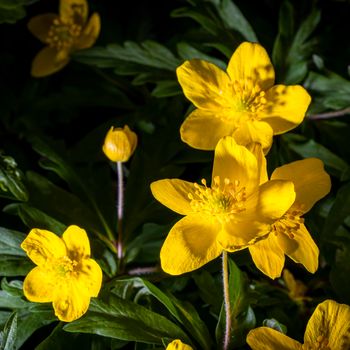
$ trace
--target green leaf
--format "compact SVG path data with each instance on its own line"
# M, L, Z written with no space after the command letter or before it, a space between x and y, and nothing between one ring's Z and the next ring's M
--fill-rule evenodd
M10 255L2 254L0 256L0 266L1 276L24 276L28 274L28 273L33 267L34 266L30 260L24 257Z
M285 325L282 324L275 319L271 318L272 319L267 319L263 320L262 325L262 326L271 328L284 334L288 333L287 332L287 329Z
M345 161L329 150L325 147L311 139L310 141L303 136L294 134L286 134L281 137L284 142L286 142L288 148L289 148L298 154L303 158L314 157L321 159L324 163L328 171L334 176L341 177L342 173L348 169L348 165Z
M90 311L82 318L64 326L65 331L97 334L107 337L125 340L162 345L162 339L180 339L187 344L191 344L190 340L184 332L176 325L161 315L149 310L144 307L129 301L120 298L110 294L110 299L108 304L99 300L93 299L90 305Z
M206 326L199 316L196 310L191 304L182 302L174 297L171 293L165 293L148 281L140 278L134 278L133 280L139 285L144 287L147 292L152 295L160 302L165 306L172 316L174 316L176 320L182 324L188 333L192 335L195 340L199 343L202 349L210 349L212 344L211 338L208 330Z
M0 254L5 254L19 256L26 256L25 252L20 248L21 243L22 243L26 236L24 233L2 227L0 227Z
M14 23L23 18L26 16L26 12L24 6L25 6L29 5L39 0L0 0L0 23Z
M151 93L153 97L162 98L174 96L182 94L182 91L177 81L167 80L165 81L160 81L156 83L156 86Z
M16 350L15 345L17 333L17 319L18 317L16 312L13 312L7 321L5 325L3 330L0 333L0 349L3 350Z
M26 201L28 198L28 194L26 189L23 183L23 177L19 169L18 169L16 161L11 157L3 155L0 151L0 197L6 197L12 199L16 199L22 201Z
M230 343L233 348L241 346L244 344L248 331L255 327L256 322L255 315L249 304L248 287L247 279L246 278L230 257L228 260L229 270L229 293L231 313L231 341ZM221 345L224 334L225 326L225 309L223 304L216 330L216 335L217 343Z

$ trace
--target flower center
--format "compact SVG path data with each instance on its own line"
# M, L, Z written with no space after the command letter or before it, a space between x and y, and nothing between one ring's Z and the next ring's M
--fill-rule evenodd
M307 343L303 344L302 349L305 350L331 350L331 348L327 345L329 345L329 341L325 336L321 335L319 335L316 340L313 344Z
M194 185L196 189L194 193L189 193L188 196L191 201L190 204L192 208L195 212L200 212L218 217L226 221L230 219L235 214L245 210L244 205L246 198L245 187L241 186L239 181L237 180L233 182L226 178L224 180L222 185L219 176L217 176L213 178L213 183L211 187L207 187L206 180L202 178L201 183L205 186L202 186L196 183Z
M254 83L251 79L248 78L242 81L234 81L232 85L234 94L233 105L233 110L240 112L246 112L250 113L251 119L258 119L257 113L266 107L267 99L266 101L265 92L261 90L260 86Z
M56 263L54 266L55 271L57 275L57 277L61 278L65 278L69 277L73 274L75 273L76 267L78 264L78 262L74 260L71 260L68 256L64 256L56 261Z
M289 238L293 239L295 231L299 230L301 226L304 222L304 219L300 217L302 214L302 212L298 210L293 209L286 212L280 219L273 223L272 227L274 232L275 232L275 235L280 234L285 234L289 236Z
M60 18L56 18L53 22L48 33L48 42L49 46L54 48L58 50L58 51L71 48L76 40L80 35L83 28L72 20L64 20Z

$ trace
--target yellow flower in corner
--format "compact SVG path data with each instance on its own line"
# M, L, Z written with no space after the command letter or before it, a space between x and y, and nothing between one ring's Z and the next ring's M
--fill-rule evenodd
M26 238L21 244L21 248L26 252L29 257L37 266L29 272L24 281L23 288L24 294L29 301L36 302L52 302L55 314L61 321L70 322L75 320L82 316L88 309L91 297L97 297L101 287L102 279L102 270L95 260L90 259L90 244L86 232L77 226L72 225L68 227L62 236L62 238L49 231L38 229L32 229Z
M131 156L134 152L136 148L137 144L137 135L129 129L129 128L126 124L123 128L117 128L111 127L106 136L103 147L103 151L107 157L114 162L124 162L128 161Z
M94 44L100 32L100 18L97 13L93 13L89 20L87 19L88 15L88 5L86 0L60 0L59 15L51 13L36 16L29 21L28 27L32 34L44 43L48 45L37 54L32 63L31 75L35 77L42 77L50 75L60 70L69 62L71 53L77 50L89 48Z
M278 84L274 85L275 75L273 67L265 49L258 43L243 42L233 54L228 64L226 72L211 63L197 59L186 61L177 69L177 77L186 97L197 107L187 118L183 123L180 130L182 140L192 147L204 150L213 150L220 139L225 136L233 136L237 143L247 146L253 143L261 144L266 154L271 146L273 135L284 133L301 124L311 100L310 96L302 86L297 85L287 86Z
M280 276L285 262L285 255L289 256L293 261L303 264L309 272L314 273L318 267L318 258L319 252L318 248L304 224L302 216L310 210L316 202L329 193L331 186L330 176L324 171L323 162L315 157L302 160L293 162L278 168L272 173L271 180L288 180L293 182L296 195L295 201L289 210L280 218L273 223L268 235L249 247L249 251L256 266L265 274L273 279Z
M181 340L174 340L167 346L166 350L192 350L194 349L190 346L181 342Z
M259 186L262 163L246 148L237 144L232 137L227 137L220 140L215 150L211 187L207 186L206 181L202 179L202 185L177 179L165 179L151 183L151 190L155 198L164 205L185 217L175 224L169 233L161 249L160 257L163 270L169 274L176 275L194 270L219 256L223 250L232 252L246 247L260 236L266 233L271 223L283 216L293 203L295 199L294 187L291 181L279 180L268 181Z
M307 300L311 300L311 298L306 296L305 295L307 291L307 287L302 281L298 280L296 280L290 271L286 269L284 269L282 274L283 280L285 285L288 290L288 294L290 298L291 299L295 302L299 304L303 304L303 302Z
M261 327L251 330L247 337L247 342L253 350L343 350L350 349L349 325L350 323L350 307L345 304L339 304L332 300L327 300L318 305L308 322L304 336L304 345L280 332L267 327Z

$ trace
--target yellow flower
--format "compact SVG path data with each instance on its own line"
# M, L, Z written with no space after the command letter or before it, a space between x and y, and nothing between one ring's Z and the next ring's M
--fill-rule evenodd
M101 287L102 279L102 272L100 267L95 260L90 259L90 246L86 231L73 225L68 227L62 236L62 238L49 231L38 229L32 229L25 240L21 244L22 249L26 252L29 257L37 266L29 272L24 281L23 288L24 294L29 301L36 302L52 302L55 314L62 321L70 322L82 316L88 309L91 297L96 297Z
M89 20L87 20L88 12L88 5L86 0L60 0L59 15L51 13L36 16L29 21L28 27L32 34L44 43L48 45L37 54L32 63L31 75L35 77L43 77L54 73L60 70L69 62L71 53L77 50L89 48L94 44L100 32L100 18L97 13L93 13Z
M193 350L191 346L188 345L181 342L181 340L174 340L167 346L166 350Z
M251 330L247 337L247 342L253 350L343 350L350 349L349 325L350 323L350 306L343 304L339 304L332 300L327 300L318 305L308 322L304 336L304 345L278 331L267 327L261 327Z
M331 185L330 177L324 170L323 164L321 160L314 158L310 158L290 163L280 167L275 170L271 176L271 180L288 180L293 182L296 195L295 201L289 210L279 219L274 222L271 226L270 232L265 238L260 240L253 245L249 246L249 250L253 260L258 269L268 276L273 279L280 276L285 262L285 254L291 258L295 262L303 264L309 272L314 273L318 267L318 260L319 250L304 224L304 220L301 216L310 210L317 201L329 193Z
M264 48L256 43L244 42L239 46L230 59L226 72L211 63L197 59L186 61L177 69L178 80L183 89L185 95L197 108L187 118L182 125L180 131L182 140L194 148L205 150L213 150L220 138L229 135L234 137L237 143L247 146L251 143L258 143L262 145L266 154L271 146L273 135L285 133L300 124L303 119L311 99L305 89L298 85L287 86L278 84L274 85L275 75L273 66Z
M307 300L311 300L312 299L306 296L305 296L307 289L306 285L301 281L300 280L296 280L289 270L285 269L284 269L282 274L283 280L287 289L288 289L288 294L291 299L297 303L300 304Z
M103 151L110 160L114 162L124 162L128 161L131 156L134 152L136 148L137 144L137 135L129 129L129 128L126 124L123 128L117 128L111 127L106 136L103 147Z
M260 235L265 234L270 224L285 213L293 203L295 198L294 186L291 181L278 180L268 181L260 185L260 164L255 156L246 148L237 144L232 137L227 137L220 140L215 150L211 187L207 186L204 179L201 185L177 179L165 179L151 183L151 189L155 198L164 205L178 213L186 216L176 223L170 231L161 250L160 257L163 270L169 274L176 275L194 270L219 256L223 250L232 252L244 248L251 243Z

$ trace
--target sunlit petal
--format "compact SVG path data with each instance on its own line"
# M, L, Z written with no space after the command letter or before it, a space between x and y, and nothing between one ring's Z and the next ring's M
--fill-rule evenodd
M88 15L88 4L86 0L60 0L59 13L61 18L62 18L67 21L72 20L77 24L82 25L85 23Z
M90 245L88 237L85 230L75 225L70 225L62 235L63 240L66 245L69 258L72 260L79 261L83 259L88 259L90 256Z
M264 90L270 88L274 83L275 76L273 67L266 51L260 44L256 43L244 42L236 49L229 62L227 71L232 81L251 81L253 85L257 85Z
M192 215L184 218L175 224L169 233L161 249L160 256L162 269L169 274L176 275L182 274L199 268L220 255L223 250L216 241L217 235L220 230L220 225L214 220L209 217L205 217L201 215Z
M279 134L284 133L296 127L303 121L306 112L311 101L311 97L303 87L298 85L289 86L279 85L275 85L266 92L266 97L267 103L264 110L260 111L259 114L260 118L271 126L275 134Z
M78 281L83 287L91 297L97 297L98 294L101 288L102 280L102 271L100 267L95 260L89 259L82 261L79 266L79 270L76 277Z

